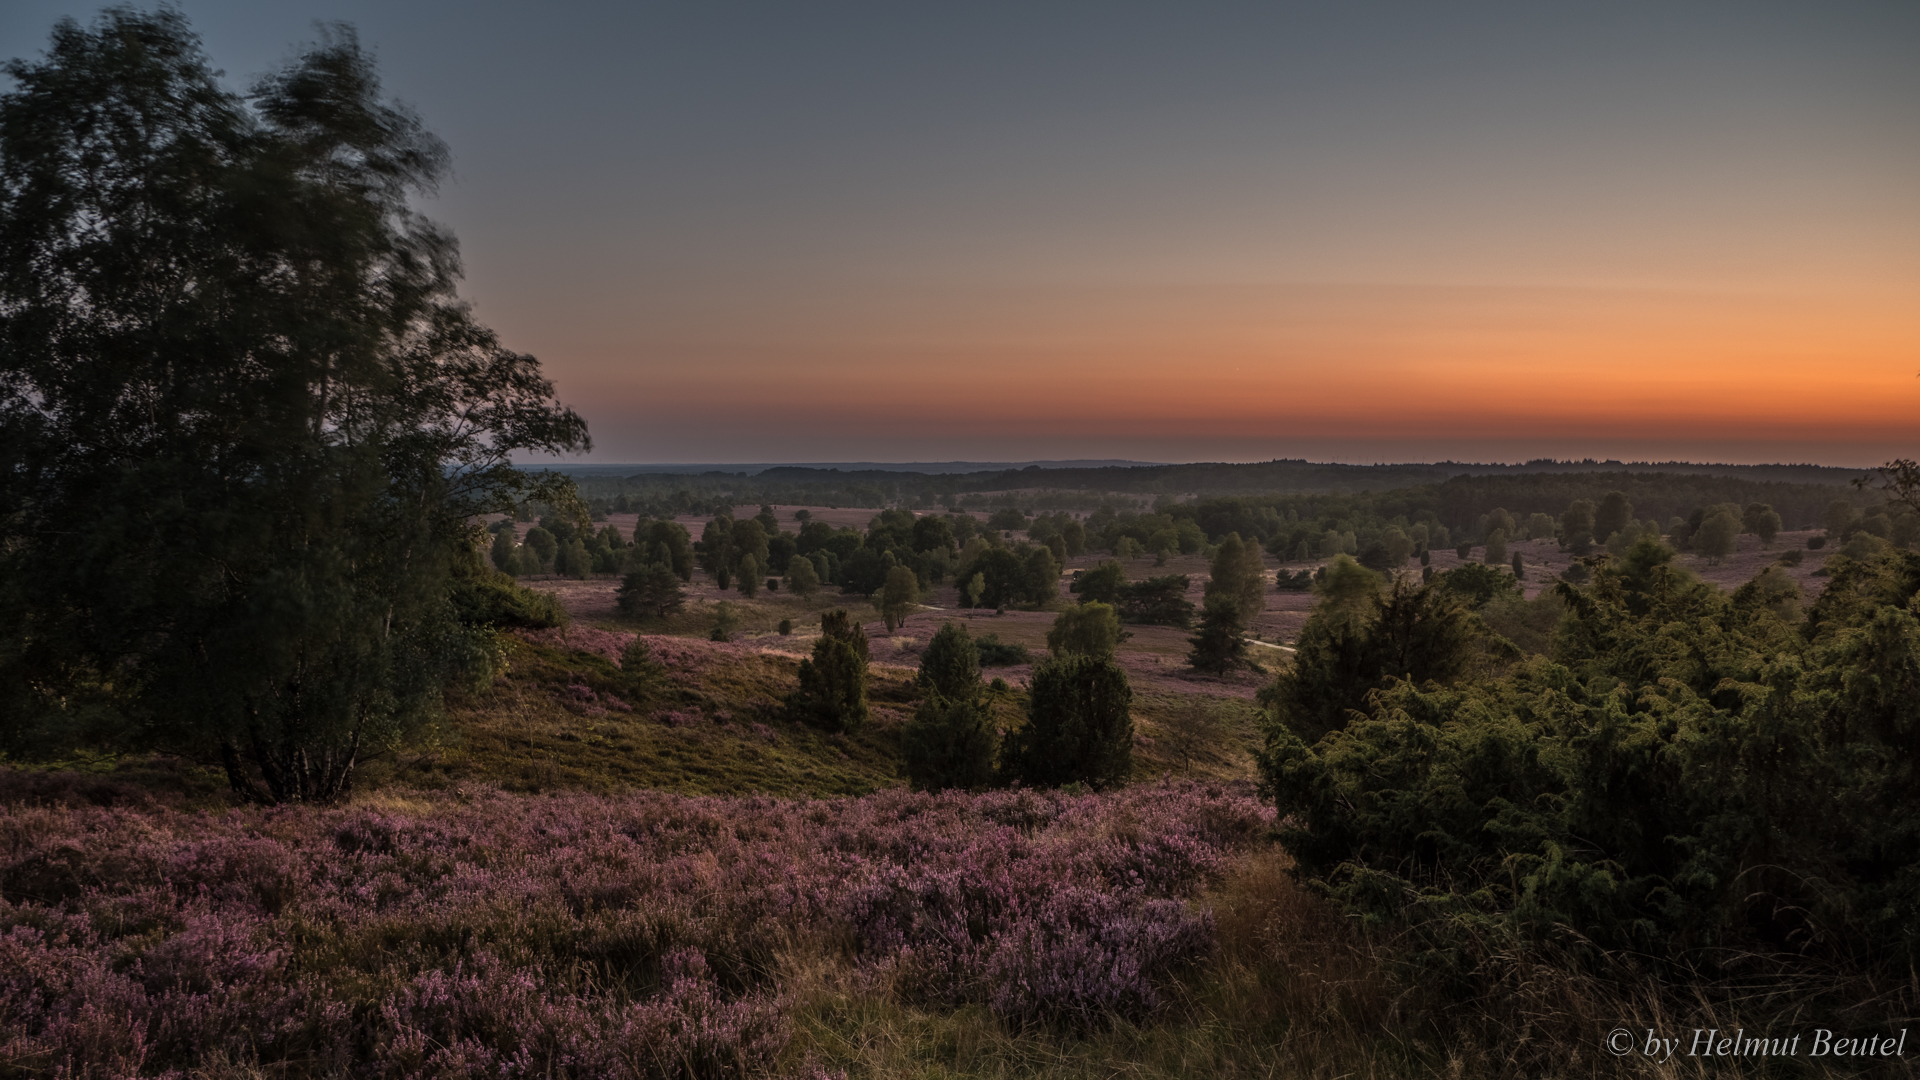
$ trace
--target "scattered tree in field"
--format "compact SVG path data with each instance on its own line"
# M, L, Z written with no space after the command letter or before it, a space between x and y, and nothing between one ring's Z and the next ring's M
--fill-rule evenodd
M1386 557L1385 561L1388 566L1397 571L1403 567L1413 555L1417 545L1411 537L1397 527L1390 526L1383 532L1382 543Z
M592 570L592 560L583 541L576 535L558 545L553 561L554 571L557 575L583 580Z
M623 650L620 662L625 692L638 700L650 697L666 686L668 679L667 669L654 656L644 637L637 636Z
M980 572L975 572L960 590L965 606L969 608L979 607L985 590L985 581L984 574Z
M1124 783L1132 771L1133 726L1130 712L1132 695L1125 673L1111 660L1080 656L1048 660L1035 667L1030 685L1027 723L1007 738L1006 769L1012 778L1032 786L1053 787L1078 782L1099 789Z
M1591 553L1594 541L1595 506L1590 500L1581 499L1573 501L1560 517L1558 533L1561 548L1578 556L1584 556Z
M1200 624L1195 635L1189 639L1191 647L1187 661L1195 670L1223 676L1229 671L1249 664L1248 647L1244 638L1246 627L1241 621L1240 609L1233 598L1221 594L1206 601L1201 611Z
M1747 506L1743 514L1744 531L1757 535L1760 540L1763 549L1769 548L1782 527L1782 521L1779 514L1769 505L1764 503L1754 503Z
M630 558L638 558L644 562L659 562L668 565L683 582L690 581L695 567L694 552L691 537L684 526L668 519L646 523L644 537L640 528L636 527L634 545L637 550Z
M1497 529L1487 535L1484 551L1484 563L1488 565L1497 565L1507 561L1507 543L1508 537L1505 531Z
M1238 533L1229 533L1220 543L1210 566L1210 577L1202 595L1208 603L1217 597L1224 597L1235 607L1239 624L1242 628L1251 627L1265 605L1265 587L1264 564L1259 546L1242 542Z
M1824 516L1826 538L1831 541L1843 541L1850 537L1853 528L1860 516L1850 501L1842 499L1831 501Z
M1116 606L1123 621L1128 623L1173 626L1185 629L1192 624L1195 605L1185 597L1191 581L1187 575L1166 575L1126 584L1120 589Z
M1594 512L1592 532L1596 538L1610 537L1634 522L1632 502L1620 491L1613 491L1605 495Z
M869 645L863 628L844 610L833 610L822 615L822 634L815 644L811 659L801 661L798 688L787 700L788 711L796 720L829 732L853 730L865 725L870 712L867 698Z
M903 623L917 605L919 598L918 581L912 570L903 566L894 566L888 570L885 583L873 596L872 601L881 614L887 630L890 634Z
M762 568L756 555L743 553L734 571L738 574L736 587L743 597L751 599L756 596L761 584Z
M522 544L524 550L532 553L534 561L533 573L543 572L554 566L559 550L559 544L551 532L538 525L529 531Z
M1124 568L1117 560L1105 560L1092 568L1081 572L1075 579L1070 590L1079 596L1082 603L1092 601L1111 605L1118 602L1123 589L1128 583Z
M1077 655L1112 658L1119 644L1132 636L1129 632L1123 631L1114 607L1098 601L1087 601L1061 612L1047 635L1047 646L1054 657Z
M787 567L788 589L796 595L803 597L811 597L819 591L820 579L812 561L805 556L795 555L789 561Z
M0 97L0 551L0 739L63 720L77 693L128 741L222 762L235 793L258 802L330 801L347 789L359 757L436 716L447 683L486 678L490 654L448 601L457 585L487 575L469 521L531 501L570 504L570 485L515 470L512 456L585 448L585 423L557 404L534 359L505 349L458 298L455 241L413 208L445 172L448 152L410 113L382 99L375 67L349 32L335 33L240 95L224 87L180 13L111 8L88 26L63 21L42 59L7 64L10 89Z
M1721 560L1734 552L1741 529L1740 522L1731 511L1720 509L1707 516L1691 538L1695 550L1708 558L1711 564L1718 565Z
M1382 586L1382 577L1361 566L1353 559L1341 557L1328 564L1316 590L1322 598L1316 609L1316 617L1335 618L1362 618Z
M961 623L947 621L932 638L922 656L916 680L917 685L924 693L936 693L951 701L977 696L981 692L979 651L967 628Z
M1557 523L1551 515L1540 512L1535 512L1529 515L1526 525L1526 535L1528 539L1534 540L1553 539L1556 534Z
M1457 545L1456 550L1457 557L1463 561L1470 559L1472 552L1474 546L1470 540L1466 540Z
M993 760L999 739L992 715L980 698L948 699L934 694L923 700L900 732L901 757L914 790L935 791L950 789L972 790L989 786L994 780Z
M652 563L626 574L616 594L616 606L621 613L633 617L662 617L683 610L684 594L680 580L668 566L662 563Z
M1521 553L1517 551L1512 554L1511 561L1511 568L1515 581L1525 581L1525 567L1523 558Z
M1024 599L1029 603L1037 606L1046 604L1057 596L1062 564L1048 548L1038 547L1030 552L1025 563L1024 586Z
M984 701L978 650L964 626L949 621L936 633L922 657L917 683L925 695L911 720L901 730L901 748L908 775L916 789L977 788L990 784L998 736Z
M714 624L710 632L710 640L723 643L731 642L738 629L740 619L738 611L730 601L719 601L714 606Z

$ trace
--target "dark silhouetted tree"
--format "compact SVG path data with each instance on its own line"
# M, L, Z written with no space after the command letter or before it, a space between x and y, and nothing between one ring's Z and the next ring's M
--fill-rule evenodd
M869 646L865 631L845 610L833 610L822 615L822 635L816 641L811 658L800 663L799 687L787 700L788 713L798 721L829 732L849 731L864 726L870 713L867 695Z
M1078 782L1100 789L1124 784L1132 772L1133 725L1130 712L1132 693L1124 672L1111 661L1082 655L1045 661L1035 667L1030 686L1027 723L1007 738L1005 769L1012 778L1032 786L1053 787Z

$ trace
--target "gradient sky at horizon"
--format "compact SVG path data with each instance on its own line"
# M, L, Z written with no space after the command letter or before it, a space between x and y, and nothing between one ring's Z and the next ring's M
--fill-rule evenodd
M319 19L351 22L377 54L387 85L453 147L456 177L426 209L460 236L477 313L513 347L533 353L593 427L596 462L1087 459L1376 461L1607 458L1871 464L1920 452L1920 3L1612 3L766 5L184 0L179 5L237 86L287 58ZM37 57L57 17L91 18L96 5L17 0L0 13L0 56Z

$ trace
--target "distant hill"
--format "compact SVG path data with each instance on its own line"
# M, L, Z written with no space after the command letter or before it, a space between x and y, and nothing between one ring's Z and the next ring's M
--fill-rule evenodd
M757 476L772 470L798 470L811 473L916 473L926 475L993 473L1031 469L1079 469L1156 467L1162 464L1124 459L1073 459L1062 460L1002 462L979 462L961 461L890 463L882 462L613 464L589 464L521 465L524 469L561 472L576 476L613 477L648 475L672 475L693 476L714 474Z

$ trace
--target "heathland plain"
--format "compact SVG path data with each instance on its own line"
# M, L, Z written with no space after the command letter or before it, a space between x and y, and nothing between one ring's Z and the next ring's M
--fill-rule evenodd
M350 31L336 31L240 96L222 84L179 13L111 9L89 27L63 22L41 62L13 62L0 114L0 1073L27 1077L642 1076L1618 1076L1907 1074L1920 938L1920 465L1871 471L1593 463L1363 467L1296 463L943 471L527 472L513 457L586 451L588 434L530 357L506 349L459 298L454 241L411 207L446 172L446 148L389 101Z
M1443 517L1444 484L1373 493L1144 497L1097 489L1002 489L976 509L736 503L737 491L658 517L603 489L481 518L456 602L491 643L490 676L448 685L438 718L370 751L334 806L250 807L192 756L141 754L133 741L16 743L8 783L9 1065L26 1076L92 1063L96 1074L491 1074L528 1066L578 1075L1537 1075L1695 1075L1715 1063L1608 1053L1612 1030L1898 1031L1913 992L1881 956L1901 938L1907 864L1868 856L1809 891L1750 882L1774 866L1804 883L1815 844L1845 842L1845 824L1809 836L1788 817L1812 798L1880 822L1879 844L1907 825L1895 687L1820 686L1821 662L1883 680L1918 667L1908 600L1920 591L1919 521L1899 486L1774 489L1798 516L1748 502L1742 479L1660 524L1621 492L1660 479L1591 471L1466 519ZM938 630L963 625L980 648L977 695L998 741L1029 723L1031 685L1062 616L1097 605L1107 598L1123 630L1110 655L1131 688L1128 775L1056 790L1023 784L991 760L978 793L917 794L902 743L932 692L916 678ZM866 721L830 731L792 710L800 672L832 612L851 612L869 651ZM1225 548L1258 578L1228 663L1212 664L1195 648ZM1617 837L1579 844L1518 797L1589 804L1636 829L1675 829L1666 866ZM1797 1057L1738 1061L1740 1075L1857 1075L1905 1063ZM1687 827L1746 839L1741 866L1700 867ZM621 605L649 564L671 571L664 612ZM885 573L903 567L914 588L905 609L888 613ZM1832 751L1882 758L1840 783ZM1818 906L1819 892L1847 885L1854 911ZM1746 879L1740 897L1700 880L1716 870ZM996 565L1015 573L991 599L981 585ZM1856 733L1814 746L1838 714ZM1756 700L1786 678L1794 705ZM1811 732L1794 733L1783 706L1809 713ZM1128 588L1178 583L1130 606ZM1747 754L1771 763L1758 793ZM1400 636L1384 663L1380 627Z

